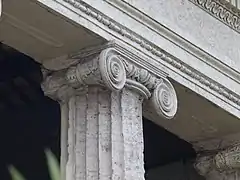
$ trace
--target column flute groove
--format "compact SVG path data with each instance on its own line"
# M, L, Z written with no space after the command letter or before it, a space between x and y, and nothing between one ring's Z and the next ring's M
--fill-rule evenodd
M175 115L177 108L177 99L175 91L169 80L165 77L156 77L147 70L132 63L130 59L120 54L112 48L108 48L100 52L80 60L77 64L71 66L65 69L48 73L42 85L42 87L46 95L60 102L62 114L62 120L61 151L61 168L63 180L144 180L143 136L142 115L142 104L144 99L149 100L154 108L160 116L169 119Z

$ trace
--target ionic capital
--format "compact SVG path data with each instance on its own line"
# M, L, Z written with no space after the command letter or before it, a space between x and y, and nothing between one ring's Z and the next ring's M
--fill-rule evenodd
M45 73L46 77L42 85L42 87L46 95L58 100L62 100L63 96L65 99L80 90L79 89L83 90L90 86L101 86L106 88L111 91L120 91L124 88L130 89L142 95L145 99L149 99L158 114L166 118L172 118L176 114L177 108L177 97L174 88L170 82L166 77L158 77L152 74L151 72L131 61L129 57L124 56L113 48L108 48L98 53L92 54L86 57L79 59L77 63L67 68L58 71Z
M198 171L200 175L205 176L207 180L235 180L239 179L234 177L240 173L240 145L238 144L233 146L214 155L205 156L203 157L199 157L196 162L195 165L196 170Z

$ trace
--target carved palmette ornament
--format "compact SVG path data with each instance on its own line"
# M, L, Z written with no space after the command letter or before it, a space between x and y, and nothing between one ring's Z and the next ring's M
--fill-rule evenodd
M69 92L68 95L71 95L75 89L83 89L88 86L93 86L98 85L102 86L111 91L121 91L124 87L132 90L142 95L142 97L151 101L153 106L157 113L165 118L170 119L176 114L177 110L177 98L176 93L170 81L165 78L167 77L157 77L150 72L146 69L142 68L137 65L130 63L129 59L123 56L112 48L107 48L99 53L93 55L79 60L79 63L62 70L48 74L50 73L48 72L42 86L46 95L52 97L51 94L57 94L57 97L62 97L62 93L59 92L63 90Z
M177 111L177 96L175 90L170 81L165 78L158 78L145 69L139 68L136 66L123 60L126 70L127 74L127 78L130 79L134 80L142 84L144 88L141 88L143 94L145 95L146 99L150 98L150 100L152 103L154 108L158 115L168 119L172 119L175 115Z
M155 56L172 66L204 86L211 89L211 90L229 100L239 106L240 106L240 99L238 95L229 89L216 82L212 79L207 77L203 74L188 66L182 62L173 57L160 48L138 35L134 32L118 23L109 17L98 11L94 8L88 5L82 1L70 0L63 0L68 3L74 7L79 10L79 15L84 14L90 18L92 18L100 23L106 28L113 32L118 34L137 44L150 53ZM239 13L233 9L226 8L227 1L223 0L189 0L199 6L222 21L227 24L232 28L240 32L240 23Z

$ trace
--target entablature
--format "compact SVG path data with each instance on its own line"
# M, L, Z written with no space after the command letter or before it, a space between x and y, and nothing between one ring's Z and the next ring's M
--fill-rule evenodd
M32 8L36 11L36 15L29 19L23 16L19 17L23 23L18 23L17 32L13 37L20 37L19 34L24 30L28 35L25 41L15 41L11 35L0 37L14 47L20 49L39 61L47 68L57 71L69 65L73 65L86 54L90 52L89 47L102 50L107 47L103 43L115 41L110 45L128 57L132 54L130 59L140 67L148 68L151 73L157 76L162 76L164 71L179 89L189 89L196 94L193 96L201 95L206 101L199 100L194 102L188 101L191 103L197 103L202 102L200 107L205 107L213 106L210 101L225 110L222 117L218 116L215 119L208 122L210 115L201 116L200 124L205 127L212 123L213 128L203 135L201 131L193 131L187 134L185 128L175 131L179 124L188 125L191 127L191 123L196 123L194 114L184 111L185 116L181 116L182 121L175 121L175 125L166 125L161 119L157 118L158 123L185 139L189 141L196 141L206 138L219 136L219 134L226 135L230 133L235 133L240 125L238 119L240 115L240 72L238 59L239 55L238 44L240 38L239 34L206 13L193 4L186 0L180 2L175 0L165 1L161 3L155 0L151 1L127 1L105 0L101 1L91 0L40 0L34 1L24 0L25 8L29 10ZM3 12L3 20L0 24L0 30L2 26L8 34L12 29L4 25L9 25L9 17L4 20L9 9ZM37 20L45 18L43 26L36 25ZM161 11L146 11L153 7L160 8ZM34 27L34 34L30 33L28 27ZM222 38L217 38L213 33L215 31ZM50 44L46 35L48 33L54 41L50 38ZM146 9L142 11L140 4L144 5ZM42 46L43 41L47 42L48 46ZM31 2L31 6L27 8L28 2ZM32 44L36 44L36 48L32 48ZM218 126L218 118L222 120ZM42 29L40 35L38 29ZM215 110L212 112L218 112L221 110ZM230 124L226 130L226 124ZM203 17L200 20L196 17ZM58 48L57 44L62 44ZM58 29L54 28L57 24ZM186 120L182 117L188 117ZM227 113L234 115L233 117ZM234 130L230 128L234 126ZM197 109L198 105L194 108Z
M66 0L60 0L53 3L49 1L40 0L40 2L51 7L60 13L66 8L71 15L69 18L79 22L86 19L90 22L82 24L87 28L91 25L91 30L110 40L114 39L119 40L124 43L128 43L132 49L136 49L149 57L157 63L162 64L169 72L171 78L198 93L210 100L215 102L220 107L239 117L239 72L224 64L213 57L182 38L178 37L174 32L165 30L165 34L152 28L155 26L146 27L147 25L144 21L139 22L136 16L132 17L129 13L132 7L124 14L121 9L117 8L116 9L117 3L113 4L102 1L90 1L86 2L82 1ZM76 15L82 15L81 19L75 19ZM196 90L196 84L198 87L197 89L205 89L203 90ZM146 19L140 12L138 12L142 17ZM97 25L92 29L92 24ZM163 28L165 27L158 24L158 26ZM168 38L172 37L174 41ZM181 47L177 44L182 44L182 47ZM184 83L185 79L189 80ZM232 87L229 90L228 87Z

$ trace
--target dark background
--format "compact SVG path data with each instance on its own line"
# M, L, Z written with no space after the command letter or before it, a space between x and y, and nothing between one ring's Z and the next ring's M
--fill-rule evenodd
M2 180L10 180L9 174L7 168L10 164L16 166L28 180L49 180L44 151L47 148L51 149L58 158L60 151L59 145L60 137L60 112L58 103L44 96L43 92L41 91L40 84L42 80L42 75L40 69L40 65L27 56L3 44L0 44L0 117L1 121L0 130L0 175ZM148 120L144 119L143 122L144 127L145 165L146 173L148 169L167 164L176 161L185 161L195 157L195 153L190 144L180 139L176 136Z

